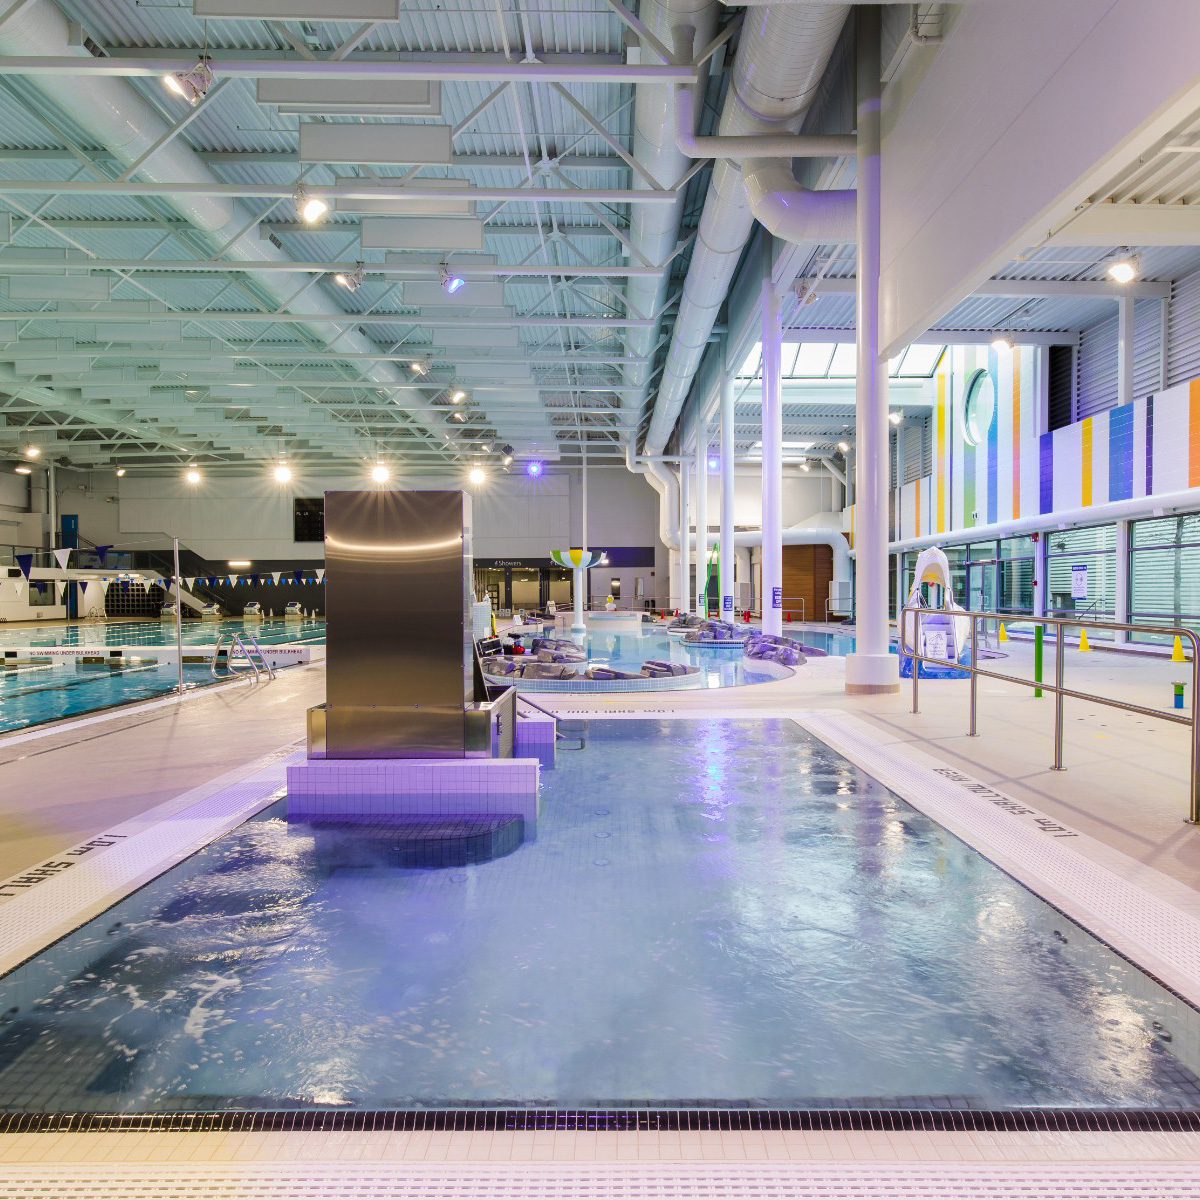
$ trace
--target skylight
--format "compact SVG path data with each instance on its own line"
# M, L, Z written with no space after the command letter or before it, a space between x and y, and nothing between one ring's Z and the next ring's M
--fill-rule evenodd
M803 342L783 344L781 360L781 377L784 382L810 382L818 380L853 380L856 374L856 348L853 342ZM913 344L889 361L889 377L896 379L926 379L932 376L945 352L947 346L934 344ZM761 344L755 344L739 371L737 378L743 382L761 378Z

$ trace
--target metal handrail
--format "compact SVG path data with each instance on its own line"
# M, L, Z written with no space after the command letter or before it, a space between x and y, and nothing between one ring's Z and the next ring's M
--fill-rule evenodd
M253 660L246 650L243 639L248 639L255 652L258 656L267 675L269 680L275 680L275 671L266 658L254 634L248 630L240 634L234 634L235 641L242 647L247 659L253 666Z
M830 618L831 606L833 602L832 598L826 597L824 604L825 616L825 622L829 623ZM852 614L846 613L840 613L837 615L844 617L845 621L849 621Z
M264 671L271 681L275 678L275 671L267 661L254 635L246 631L245 636L250 642L262 665L261 671L258 664L238 633L223 633L219 635L210 663L210 673L215 680L223 677L217 674L217 664L222 647L228 639L229 645L226 654L228 677L247 674L245 670L238 672L233 665L234 651L239 651L253 672L256 682Z
M977 736L977 681L980 677L1050 691L1055 695L1054 754L1051 770L1063 771L1063 724L1064 702L1067 697L1189 726L1191 731L1189 804L1189 824L1200 824L1200 653L1200 637L1190 629L1181 628L1178 636L1187 638L1192 650L1191 670L1192 682L1191 717L1179 716L1152 708L1064 687L1064 629L1073 628L1121 631L1128 633L1161 633L1161 627L1041 616L1030 618L1033 625L1055 627L1055 680L1052 684L979 668L976 621L1004 619L995 613L906 606L901 610L898 651L913 660L912 687L912 713L919 713L919 664L945 666L947 661L916 654L916 647L920 645L920 623L922 616L936 614L970 618L971 661L969 667L956 662L956 667L968 671L970 684L969 725L968 736ZM910 612L913 616L914 645L910 647L907 640L908 624L906 617Z

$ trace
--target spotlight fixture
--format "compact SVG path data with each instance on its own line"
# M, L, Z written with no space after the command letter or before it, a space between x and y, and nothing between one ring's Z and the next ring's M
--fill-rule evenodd
M448 294L453 295L465 286L465 281L462 277L452 273L446 263L442 263L440 269L440 279L443 290Z
M513 460L513 447L508 444L501 447L502 461L502 465L506 467L510 466Z
M999 352L1006 350L1012 350L1014 346L1014 340L1011 334L1007 333L1003 333L994 338L991 343L991 348Z
M844 455L849 452L850 447L848 443L844 441L839 441L837 444L838 451Z
M371 477L374 482L380 484L386 483L389 478L389 470L383 463L378 463L372 468Z
M163 84L170 91L187 100L190 106L195 107L203 100L213 82L213 73L210 59L204 55L190 71L170 73L162 77Z
M185 475L186 482L192 485L198 484L201 480L201 475L199 471L193 467L188 469Z
M41 450L38 446L32 445L25 449L24 453L26 458L35 459L40 456Z
M126 473L126 469L123 467L117 467L115 473L118 478L123 477Z
M902 414L898 412L890 412L888 415L888 419L891 424L895 426L900 424L903 418Z
M462 411L456 411L451 414L453 419L459 422L465 422L466 418Z
M803 472L807 473L811 471L810 465L807 460L800 462L800 468Z
M409 363L410 370L414 375L421 376L425 375L428 370L428 365L424 362L419 360L415 360Z
M22 465L18 465L15 469L15 473L27 476L32 474L32 468Z
M303 184L298 184L293 193L293 201L297 211L304 222L312 224L319 220L328 210L328 204L318 196L310 194Z
M339 272L334 275L335 282L352 292L356 291L363 283L364 275L364 262L359 260L351 272Z
M469 479L470 483L477 486L483 484L486 480L486 472L479 466L472 468L469 474Z
M277 482L282 483L290 482L292 475L291 469L285 464L281 463L274 468L274 477Z
M710 471L714 471L718 469L720 464L718 458L713 456L709 456L707 463L708 468Z
M1119 253L1110 263L1107 269L1108 275L1119 284L1128 284L1138 277L1140 264L1137 256L1126 250Z
M598 565L604 566L609 565L610 561L606 551L603 551L599 560L598 561Z
M451 395L451 403L455 405L461 404L466 398L466 393L463 389L458 389Z
M538 460L532 460L526 464L525 472L529 478L537 478L541 476L543 472L543 463Z

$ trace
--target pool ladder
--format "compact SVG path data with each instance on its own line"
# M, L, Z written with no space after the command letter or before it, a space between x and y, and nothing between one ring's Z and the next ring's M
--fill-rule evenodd
M254 635L248 631L243 634L235 633L221 633L216 644L210 664L210 673L214 679L230 678L248 673L246 669L238 671L233 664L238 655L246 661L256 680L264 673L272 681L275 677L275 672L267 660ZM222 653L224 653L225 674L219 674L218 669Z

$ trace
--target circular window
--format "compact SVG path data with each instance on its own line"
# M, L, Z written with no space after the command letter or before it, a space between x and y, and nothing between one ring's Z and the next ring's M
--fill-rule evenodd
M995 389L991 375L986 369L980 368L971 375L968 381L962 408L962 431L964 439L969 445L977 446L985 440L995 412Z

